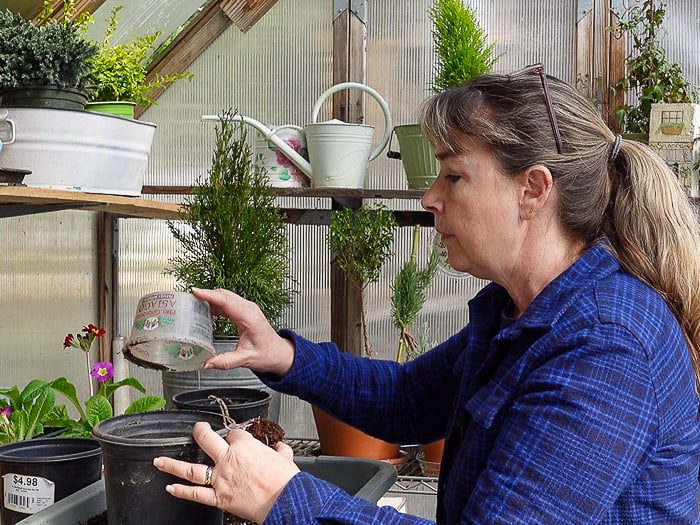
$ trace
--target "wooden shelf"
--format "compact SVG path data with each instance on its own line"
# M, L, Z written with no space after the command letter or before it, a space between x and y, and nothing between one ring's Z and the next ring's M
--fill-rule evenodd
M312 197L327 198L331 200L333 209L348 207L358 207L363 199L380 199L415 200L419 199L424 195L426 190L348 188L334 188L330 187L314 188L290 188L276 187L272 189L278 197ZM282 212L286 215L286 222L294 224L329 225L331 209L282 208ZM417 225L433 227L433 214L423 211L394 211L399 226L410 226ZM145 195L188 195L192 193L194 186L144 186L141 191Z
M156 201L133 197L99 194L94 194L81 192L30 187L19 185L0 186L0 217L9 217L65 210L83 210L107 212L124 217L163 219L174 220L179 218L179 204Z

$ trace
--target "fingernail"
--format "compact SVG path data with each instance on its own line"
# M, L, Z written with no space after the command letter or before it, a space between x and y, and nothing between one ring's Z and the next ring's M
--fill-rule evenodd
M213 365L209 364L205 364L204 367L204 369L212 369L213 367Z
M157 467L158 467L160 462L160 458L158 457L157 457L153 459L153 465Z
M173 491L172 485L166 485L165 489L167 493L172 493Z

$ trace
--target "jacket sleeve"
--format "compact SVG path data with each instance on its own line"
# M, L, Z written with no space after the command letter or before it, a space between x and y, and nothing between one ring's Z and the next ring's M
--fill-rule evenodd
M289 482L268 515L263 525L335 524L358 525L431 525L435 522L414 516L404 514L391 507L380 507L370 502L350 495L344 490L302 471Z

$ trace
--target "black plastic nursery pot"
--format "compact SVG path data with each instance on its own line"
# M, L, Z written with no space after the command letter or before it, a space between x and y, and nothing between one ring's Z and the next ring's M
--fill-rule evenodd
M2 496L0 511L2 525L13 525L100 479L102 467L102 458L100 446L94 439L53 437L15 442L0 447L0 492Z
M176 408L181 409L210 412L222 414L217 400L209 396L215 396L223 401L227 408L230 417L239 423L257 417L267 418L272 396L268 391L246 388L212 388L186 391L174 394L172 398Z
M192 438L192 428L197 421L207 421L214 430L226 433L222 417L213 413L179 410L167 410L117 416L103 421L94 427L93 434L99 443L103 453L105 486L108 522L121 525L170 525L174 523L195 523L199 525L222 525L222 510L177 498L168 494L165 489L166 485L173 483L187 483L180 479L157 470L153 465L153 458L162 456L211 465L211 461Z

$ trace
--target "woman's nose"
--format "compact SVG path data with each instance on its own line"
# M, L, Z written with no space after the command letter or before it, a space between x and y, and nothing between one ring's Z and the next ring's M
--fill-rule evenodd
M426 210L434 213L437 209L437 178L433 183L428 189L421 199L421 206Z

